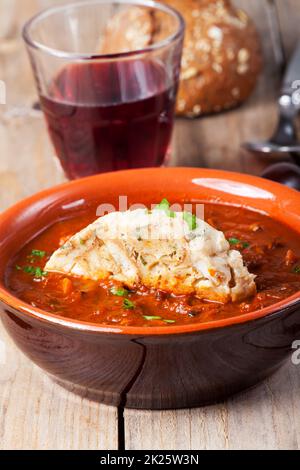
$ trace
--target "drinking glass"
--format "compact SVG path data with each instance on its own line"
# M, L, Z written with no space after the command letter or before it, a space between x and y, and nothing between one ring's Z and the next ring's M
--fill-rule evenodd
M72 179L98 173L133 168L159 166L163 164L170 144L174 118L174 111L179 79L184 30L184 22L180 14L174 9L150 0L111 1L107 0L87 0L46 10L33 18L24 27L23 35L26 42L39 93L41 105L56 153L67 176Z

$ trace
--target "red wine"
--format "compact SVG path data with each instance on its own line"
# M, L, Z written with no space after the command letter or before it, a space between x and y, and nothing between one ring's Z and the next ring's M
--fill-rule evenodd
M172 132L175 101L178 82L169 87L165 69L158 62L135 60L105 63L90 62L68 65L58 75L50 86L49 97L41 96L41 104L47 120L50 135L63 168L67 176L72 179L98 173L133 168L160 166L163 162L169 146Z

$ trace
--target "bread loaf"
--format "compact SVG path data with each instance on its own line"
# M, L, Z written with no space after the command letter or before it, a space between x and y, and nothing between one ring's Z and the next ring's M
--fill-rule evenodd
M245 101L251 94L255 86L262 67L262 57L259 37L252 21L243 11L235 8L229 0L164 0L164 2L181 12L186 22L186 32L182 62L181 80L177 105L177 114L181 116L194 117L205 114L215 113L235 107ZM119 25L108 26L103 45L109 45L111 52L131 50L148 46L158 41L164 29L164 25L159 24L159 17L151 10L147 11L138 7L133 7L126 12L116 15L112 21L118 21Z
M151 10L133 6L113 16L108 24L102 41L100 47L100 51L106 54L123 53L132 50L142 49L152 43L154 32L154 26L153 15L151 14Z

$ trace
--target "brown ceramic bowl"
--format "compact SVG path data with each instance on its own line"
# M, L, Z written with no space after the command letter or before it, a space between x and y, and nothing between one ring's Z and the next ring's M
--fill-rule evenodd
M300 232L300 193L266 180L245 175L212 170L175 168L136 170L95 176L50 189L19 203L0 216L0 287L1 317L5 327L19 348L33 361L63 385L79 393L107 404L136 408L159 409L191 407L217 402L233 394L256 384L279 368L290 355L292 342L300 337L300 293L266 309L230 319L201 324L152 328L126 327L108 327L64 319L25 304L7 291L4 285L5 266L22 246L40 231L58 219L82 210L88 205L106 202L116 204L119 195L128 195L129 203L138 202L151 203L165 197L178 200L207 201L246 206L264 212Z

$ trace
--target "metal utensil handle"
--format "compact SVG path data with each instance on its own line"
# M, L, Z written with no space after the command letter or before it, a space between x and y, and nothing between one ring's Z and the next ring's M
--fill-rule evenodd
M299 41L288 65L284 76L280 99L279 100L279 105L286 109L293 106L297 113L300 108L300 41ZM291 109L289 115L293 114Z

